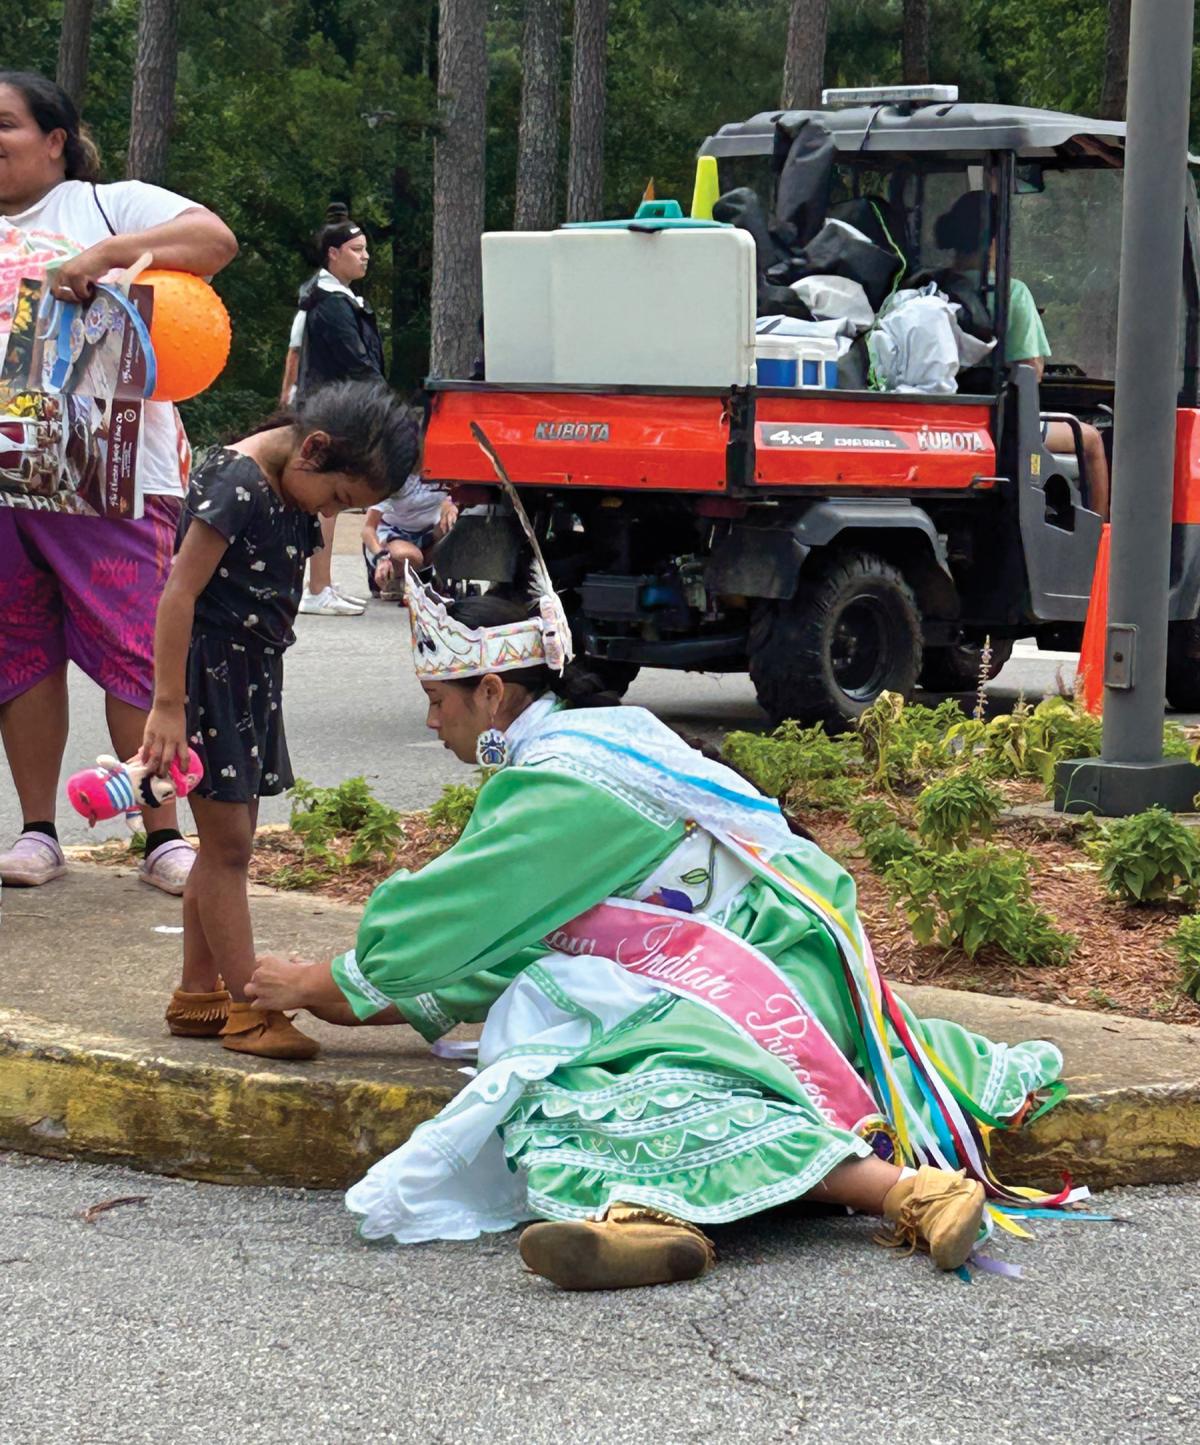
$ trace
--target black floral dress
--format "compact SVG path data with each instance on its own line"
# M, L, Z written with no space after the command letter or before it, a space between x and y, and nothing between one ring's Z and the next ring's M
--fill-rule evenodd
M204 764L204 778L195 791L200 796L222 802L245 803L286 790L294 782L286 742L282 710L283 654L295 640L293 625L301 597L306 560L322 544L318 519L284 503L251 458L230 449L210 451L193 473L178 530L176 551L195 520L210 526L229 543L210 580L197 599L187 667L187 718L189 739Z

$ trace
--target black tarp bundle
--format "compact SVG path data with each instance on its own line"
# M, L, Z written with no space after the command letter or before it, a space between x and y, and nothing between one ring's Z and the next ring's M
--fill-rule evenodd
M871 198L860 198L833 208L829 205L834 156L833 138L821 122L810 116L784 117L776 129L773 163L777 179L774 217L769 221L759 196L747 187L724 193L714 205L713 218L747 229L755 241L758 270L758 315L784 314L809 319L809 311L790 288L791 283L806 276L827 274L846 277L862 284L873 309L878 310L906 264L897 240L904 233L888 202Z

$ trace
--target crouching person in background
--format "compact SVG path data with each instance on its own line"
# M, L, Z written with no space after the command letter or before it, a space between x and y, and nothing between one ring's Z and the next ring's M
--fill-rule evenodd
M369 509L361 532L370 588L373 593L390 600L403 601L405 563L420 571L428 566L430 552L457 520L457 508L445 494L426 483L414 471L397 492L380 504Z

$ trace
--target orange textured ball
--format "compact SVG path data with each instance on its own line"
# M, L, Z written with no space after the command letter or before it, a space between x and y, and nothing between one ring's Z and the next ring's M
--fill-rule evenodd
M157 383L151 399L179 402L199 394L218 378L227 360L231 342L231 326L228 313L218 294L203 278L186 272L150 269L142 273L135 284L151 285L155 291L150 332L157 365Z

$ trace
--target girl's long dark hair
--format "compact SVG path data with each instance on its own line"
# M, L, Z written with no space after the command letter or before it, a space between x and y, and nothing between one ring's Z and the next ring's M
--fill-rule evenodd
M74 101L57 83L36 72L0 69L0 85L11 87L21 94L38 128L46 135L57 129L65 131L64 157L66 178L94 183L100 180L100 158L98 150L82 120Z
M399 489L414 467L418 451L418 427L412 415L382 381L349 380L331 383L314 390L292 407L274 413L242 436L254 435L282 427L291 427L302 436L317 432L327 433L330 439L315 468L321 472L338 472L364 480L381 499Z
M523 687L536 698L550 691L573 708L613 707L621 705L621 698L608 689L601 677L577 660L567 664L562 675L543 665L509 671L502 674L503 681ZM531 604L494 592L463 598L450 604L447 609L450 616L470 628L498 627L527 619L532 615ZM682 740L709 760L721 764L757 789L754 781L705 741L675 730ZM783 816L793 834L813 842L812 833L785 811ZM450 685L470 690L478 686L479 678L454 680Z

